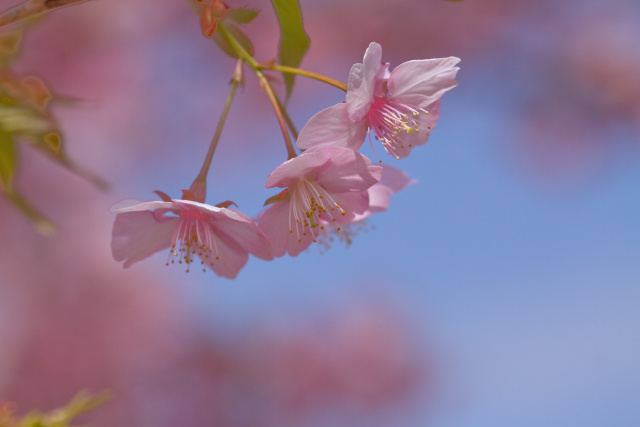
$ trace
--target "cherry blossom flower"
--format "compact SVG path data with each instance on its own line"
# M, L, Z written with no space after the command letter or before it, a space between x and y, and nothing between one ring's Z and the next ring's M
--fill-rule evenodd
M440 108L439 100L443 93L456 86L455 76L459 68L454 66L460 61L455 57L407 61L389 72L389 63L381 63L382 47L376 42L370 44L364 56L362 64L355 64L350 70L346 102L338 104L321 111L312 117L302 130L297 141L298 148L305 149L333 145L359 150L370 129L388 153L399 159L409 155L414 146L425 144L438 119Z
M249 217L237 210L220 207L189 200L176 200L167 198L162 201L139 202L125 207L115 207L111 210L117 214L113 228L111 245L113 257L117 261L124 261L124 268L162 250L169 249L167 265L175 263L186 264L187 270L199 258L203 267L208 267L221 277L234 278L247 262L249 252L262 260L273 260L271 245L264 234Z
M287 253L292 256L296 256L310 245L323 229L349 222L358 214L365 212L369 207L369 196L367 190L381 179L382 167L373 166L368 158L350 149L339 147L326 147L321 149L308 150L299 156L285 162L271 173L266 183L267 188L277 187L286 188L272 200L273 204L261 214L258 220L259 226L272 243L275 257L279 257Z

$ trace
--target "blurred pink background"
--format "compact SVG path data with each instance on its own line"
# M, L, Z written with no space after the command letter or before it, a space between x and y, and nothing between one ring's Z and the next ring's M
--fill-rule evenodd
M55 93L80 100L73 105L54 107L71 157L101 175L112 185L105 194L23 145L17 187L60 228L53 238L40 237L4 199L0 205L0 397L24 413L31 409L50 410L66 403L82 388L113 390L113 400L82 419L94 426L352 426L639 425L640 372L640 198L640 6L633 1L439 1L400 0L300 1L312 47L301 66L344 81L371 41L382 43L384 59L393 67L407 60L449 56L461 57L460 86L443 97L441 120L429 143L395 164L420 182L393 197L391 209L375 218L347 250L338 243L321 256L315 247L295 259L279 259L269 263L251 259L236 281L164 267L164 253L125 269L110 257L111 205L125 198L152 199L157 189L176 197L196 176L222 109L234 63L200 34L197 17L184 2L102 0L49 13L28 35L15 71L40 76ZM287 156L272 111L251 75L236 98L209 175L208 203L232 199L251 217L272 193L264 189L264 179ZM343 92L299 77L288 108L299 129L313 113L344 99ZM245 31L253 38L258 61L276 56L277 23L269 1L229 2L232 7L252 5L262 13ZM2 10L16 2L0 0Z

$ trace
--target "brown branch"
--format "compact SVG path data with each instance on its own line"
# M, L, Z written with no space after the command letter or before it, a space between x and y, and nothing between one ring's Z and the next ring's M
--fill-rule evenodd
M26 0L26 1L5 11L0 14L0 27L12 24L49 11L55 9L85 2L89 0Z

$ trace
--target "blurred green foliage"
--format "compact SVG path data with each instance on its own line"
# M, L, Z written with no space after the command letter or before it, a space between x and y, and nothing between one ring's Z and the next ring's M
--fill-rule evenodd
M273 5L277 15L281 31L278 54L278 58L281 65L293 67L298 67L310 46L310 39L304 29L302 14L297 0L272 0ZM284 72L284 79L287 90L287 99L292 91L294 83L295 75Z
M110 399L109 393L104 391L94 395L85 390L79 393L64 407L45 414L35 411L31 411L21 418L14 416L12 408L9 404L0 404L0 427L74 427L70 423L80 415L91 411L105 402Z
M44 82L40 78L33 76L17 76L12 72L11 67L18 53L24 32L35 20L24 21L17 26L0 34L0 193L27 217L42 234L50 234L56 229L42 214L25 199L15 186L14 177L20 165L18 144L22 142L30 144L67 169L87 179L101 189L106 188L106 183L92 173L79 167L72 162L65 152L62 133L50 110L50 105L55 99Z

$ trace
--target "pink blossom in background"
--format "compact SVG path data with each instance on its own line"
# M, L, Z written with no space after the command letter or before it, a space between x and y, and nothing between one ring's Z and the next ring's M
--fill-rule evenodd
M361 147L368 131L372 131L388 153L397 158L405 158L415 146L425 144L437 122L440 110L439 100L443 93L456 86L455 76L459 68L454 66L460 61L455 57L409 61L402 64L389 73L389 63L382 63L382 47L377 43L371 43L364 56L362 64L355 64L350 71L346 102L328 108L314 115L301 131L297 144L302 149L333 145L346 147L356 150Z
M524 99L519 99L520 113L517 118L519 122L511 138L521 144L510 144L510 149L517 148L518 162L526 166L539 182L553 188L569 188L575 185L582 185L597 176L622 158L626 161L636 156L640 147L640 84L636 77L640 71L640 57L634 53L640 51L640 32L635 8L629 3L616 6L596 4L575 14L568 25L560 25L561 17L545 21L544 42L527 48L536 58L532 68L537 84Z
M277 317L264 317L256 324L251 324L226 339L209 338L190 343L172 364L155 370L135 384L139 393L141 416L148 424L160 427L180 425L214 425L218 427L256 426L275 427L323 426L330 420L333 426L371 425L373 420L385 419L386 413L410 412L416 403L425 404L422 393L431 389L431 354L416 353L401 316L390 305L348 301L344 307L329 307L321 312L311 312L304 320L279 322ZM158 405L162 402L173 402L171 406Z
M188 271L196 256L201 260L201 265L211 268L217 275L234 279L247 262L249 253L264 260L273 260L271 245L263 233L250 218L239 211L188 200L173 200L136 203L131 206L112 209L117 214L114 224L111 244L114 260L124 262L125 268L155 253L169 248L169 261L172 265L177 257L179 264L185 263Z
M313 242L324 227L342 224L351 221L356 214L363 213L369 206L368 188L381 179L382 167L372 165L368 158L350 149L339 147L326 147L307 151L299 156L285 162L273 171L266 182L266 188L278 187L285 188L277 197L276 201L259 216L259 226L272 243L275 257L279 257L287 253L292 256L296 256Z
M489 51L505 41L506 28L511 23L531 16L533 5L538 6L549 14L553 10L544 4L556 4L550 0L538 1L526 0L518 2L507 0L487 0L480 2L466 2L402 0L387 1L353 0L347 2L340 0L329 0L321 2L308 2L305 6L310 18L305 22L314 41L314 49L324 57L334 53L345 59L360 46L367 46L371 40L371 34L376 34L379 42L387 49L391 49L397 57L419 56L424 57L444 56L453 51L466 58L474 56L483 57ZM390 31L389 22L402 23L402 28ZM326 24L332 21L332 32L326 32ZM362 28L366 27L368 31L352 31L355 27Z

